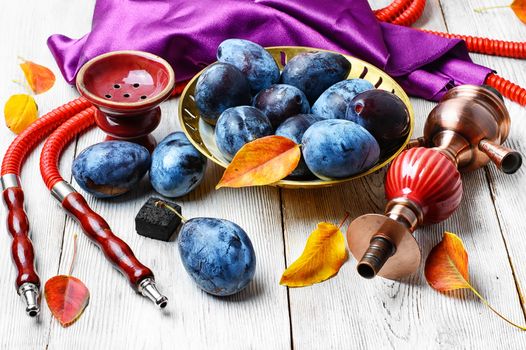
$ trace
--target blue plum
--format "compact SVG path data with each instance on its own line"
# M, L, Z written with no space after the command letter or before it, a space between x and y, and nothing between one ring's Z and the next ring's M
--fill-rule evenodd
M347 109L354 97L362 92L374 89L374 86L369 81L362 79L352 79L339 82L333 85L325 91L323 93L316 101L312 107L312 113L323 119L345 119Z
M309 103L304 93L294 86L283 84L277 84L271 86L267 89L261 91L254 97L254 106L263 112L268 118L274 128L276 128L289 117L299 114L309 113L310 109Z
M187 221L182 227L179 233L178 244L181 260L186 270L201 289L208 293L219 296L225 296L234 294L245 288L252 280L255 274L256 260L255 252L249 237L241 227L234 223L227 220L214 218L194 218Z
M408 108L399 97L387 91L379 90L370 90L362 93L356 96L352 101L346 113L346 119L357 123L369 131L375 138L379 144L381 149L381 157L389 156L394 153L408 136L410 129L410 118Z
M282 123L278 128L274 134L288 138L298 144L301 144L304 133L311 125L320 120L320 119L312 114L300 114L289 118ZM303 158L303 156L295 169L290 176L294 178L308 178L313 176L312 172L308 168Z
M215 130L215 138L217 146L226 158L232 159L239 149L247 143L261 137L270 135L274 132L269 119L259 110L250 106L240 106L228 109L222 113L217 123Z
M259 91L265 89L279 81L280 73L279 69L273 57L261 46L251 41L240 39L227 39L220 44L217 51L217 57L218 61L231 64L237 67L247 78L251 87L251 91L254 95Z
M368 131L359 125L350 121L339 119L331 119L317 122L310 127L304 134L302 140L302 148L304 159L309 169L317 176L322 179L343 178L359 173L373 166L379 160L380 150L378 143Z
M204 177L207 163L206 157L201 154L191 143L187 138L183 132L174 132L163 139L155 149L152 155L152 161L149 175L152 186L159 193L167 197L179 197L187 194L197 187Z
M251 100L249 82L242 72L234 66L226 63L216 63L205 70L198 79L195 90L195 101L198 108L203 119L210 124L215 125L218 118L223 111L231 107L250 104Z
M327 89L334 84L347 78L351 68L350 62L343 56L336 53L321 51L298 54L290 60L283 69L281 76L281 82L287 84L295 86L304 92L311 104Z
M92 145L84 150L74 159L72 167L72 172L75 179L81 188L98 198L111 198L125 193L133 189L146 173L150 165L151 159L148 150L144 147L130 142L122 141L108 141Z

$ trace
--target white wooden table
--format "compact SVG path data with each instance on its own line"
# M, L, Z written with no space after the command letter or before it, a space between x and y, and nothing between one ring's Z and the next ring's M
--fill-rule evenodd
M9 252L11 238L3 229L0 236L0 349L151 349L196 348L242 349L409 348L526 348L526 335L501 321L466 290L442 296L427 285L421 269L416 275L399 282L377 278L371 281L360 278L355 271L355 261L351 258L336 277L324 283L301 289L288 289L279 285L280 274L302 251L307 237L318 221L338 222L347 210L354 217L369 212L382 212L384 205L382 173L330 189L314 190L282 190L272 187L214 191L222 170L210 162L205 182L193 193L179 200L187 217L203 216L222 217L238 223L250 234L258 259L255 280L243 293L224 299L209 296L196 287L182 267L175 242L162 242L137 236L134 229L134 216L144 201L153 193L146 180L132 193L111 201L89 199L89 203L108 220L114 231L130 244L139 258L155 272L159 286L170 299L169 308L163 313L130 289L125 279L109 265L98 249L80 233L78 243L79 252L74 274L85 282L91 293L90 304L78 322L65 330L51 316L44 301L39 319L28 318L14 287L15 273ZM459 210L446 222L418 230L416 235L425 256L440 239L444 230L459 233L470 255L470 273L474 285L497 309L518 323L525 323L526 303L520 298L519 285L526 286L526 167L511 177L499 173L493 165L463 177L465 194ZM11 94L24 91L10 80L23 80L16 57L20 55L52 68L59 79L52 90L36 97L41 113L45 112L77 96L75 89L64 82L45 44L49 34L61 33L77 38L89 30L94 0L18 0L3 1L0 16L0 101L2 106ZM73 234L81 232L78 225L66 217L48 193L40 178L37 151L27 161L22 176L40 277L45 281L54 275L66 273L72 256ZM486 5L507 4L511 0L429 0L425 13L415 26L515 41L526 41L526 27L507 9L476 15L471 9ZM476 62L492 67L509 79L526 86L526 61L472 55ZM509 144L526 155L526 109L507 101L513 123ZM92 130L68 148L62 159L61 169L66 179L71 179L71 162L77 152L104 138L100 130ZM154 134L159 139L180 128L177 121L177 99L163 104L163 124ZM435 103L412 99L417 117L416 136L420 136L424 120ZM15 136L2 124L0 131L0 150L2 154ZM373 7L380 7L390 1L371 0ZM0 222L5 222L5 210L1 210Z

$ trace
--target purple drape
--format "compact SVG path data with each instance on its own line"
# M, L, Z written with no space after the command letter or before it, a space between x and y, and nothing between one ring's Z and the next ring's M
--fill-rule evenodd
M396 79L410 95L437 101L449 87L461 84L482 84L491 70L473 63L470 59L465 45L462 41L443 38L404 27L378 22L366 0L341 0L335 1L313 0L97 0L94 13L91 32L79 39L71 39L63 35L52 35L48 40L48 44L66 80L72 84L80 67L88 60L100 54L114 50L132 49L148 51L167 59L174 67L178 81L188 80L204 66L214 61L217 45L226 38L242 38L251 40L265 46L295 45L316 47L333 50L356 56L381 68Z

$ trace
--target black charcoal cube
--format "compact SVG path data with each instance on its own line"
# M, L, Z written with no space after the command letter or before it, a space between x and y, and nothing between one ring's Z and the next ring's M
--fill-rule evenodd
M152 197L140 209L135 219L137 233L143 236L164 241L169 241L172 236L179 226L181 222L181 218L171 210L164 205L156 205L157 202L166 204L174 209L181 215L181 207L175 203L158 198Z

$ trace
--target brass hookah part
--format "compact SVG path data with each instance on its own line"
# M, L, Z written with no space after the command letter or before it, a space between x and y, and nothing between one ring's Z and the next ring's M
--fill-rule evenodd
M466 172L478 169L492 161L504 173L511 174L517 171L522 163L522 156L517 152L502 145L509 135L510 127L510 117L500 94L491 88L482 86L463 85L449 90L437 106L431 112L426 121L423 137L411 141L407 149L398 156L390 166L386 176L385 190L388 201L384 215L376 214L367 214L359 217L352 222L347 232L347 239L351 253L358 260L357 271L363 278L372 278L378 275L391 279L398 279L415 272L420 264L421 254L413 233L421 225L437 223L447 219L459 206L462 196L462 184L459 171Z
M486 165L491 161L504 173L511 174L517 171L522 163L522 157L518 152L502 145L506 140L509 134L511 121L508 111L505 106L501 95L491 87L483 86L463 85L450 90L429 115L425 125L423 138L418 139L419 144L428 147L436 147L456 163L460 172L466 172L476 170Z

